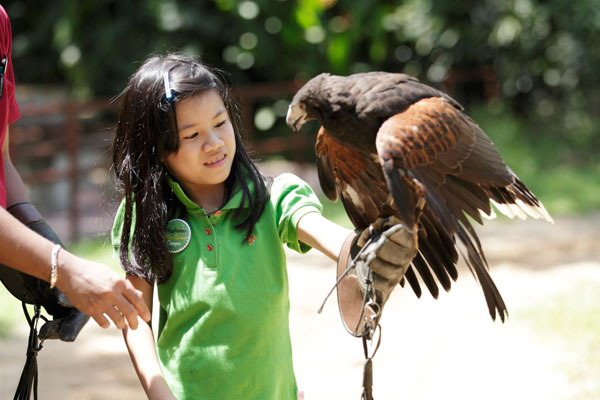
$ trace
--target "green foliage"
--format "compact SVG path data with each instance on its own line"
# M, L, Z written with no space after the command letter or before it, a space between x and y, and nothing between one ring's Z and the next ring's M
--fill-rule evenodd
M85 85L91 94L105 94L122 84L137 62L150 53L179 49L201 54L211 63L224 67L242 81L292 79L300 73L309 76L327 69L346 74L362 69L408 70L433 83L443 82L453 71L475 71L484 66L493 66L504 96L535 95L533 100L569 94L575 88L586 90L579 82L598 83L591 67L599 62L597 52L587 51L599 39L599 12L593 0L573 2L553 0L542 3L538 0L483 2L472 0L453 2L438 2L430 0L407 0L401 3L369 0L359 2L348 0L227 0L205 1L145 0L137 2L64 0L53 2L11 0L4 4L12 19L15 42L15 61L28 81L63 81L75 88ZM41 76L32 67L39 62L56 65ZM250 46L243 44L242 36L249 33L255 37Z

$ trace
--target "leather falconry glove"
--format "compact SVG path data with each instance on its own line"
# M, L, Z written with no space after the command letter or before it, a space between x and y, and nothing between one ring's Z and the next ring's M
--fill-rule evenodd
M403 278L412 260L417 252L417 234L408 229L398 218L392 216L387 218L379 218L359 235L356 245L362 248L353 260L361 289L365 289L369 279L375 291L375 300L381 310L387 301L391 293Z
M358 231L348 236L338 259L337 271L338 281L337 287L338 303L342 320L349 333L355 336L369 336L380 318L382 309L392 292L402 279L417 251L417 232L410 231L398 218L393 217L379 218L367 228L362 231Z

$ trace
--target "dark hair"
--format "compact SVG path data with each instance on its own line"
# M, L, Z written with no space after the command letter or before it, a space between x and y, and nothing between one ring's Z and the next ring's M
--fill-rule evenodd
M161 161L168 155L178 150L179 142L174 108L178 101L215 88L222 98L234 128L236 150L230 174L225 183L226 201L230 199L235 185L240 185L242 192L242 203L247 202L250 213L240 207L233 213L233 218L240 221L235 228L246 232L246 239L250 236L268 201L268 192L265 179L244 149L240 133L241 127L238 108L230 93L226 80L221 72L209 68L190 56L178 54L172 54L165 56L150 56L131 77L121 96L116 133L113 144L113 167L118 186L124 197L124 214L119 251L120 263L127 273L143 277L150 282L167 280L172 271L172 258L167 248L164 230L169 219L178 211L185 212L184 208L172 191L167 181L168 171ZM167 101L165 96L164 73L168 74L173 97ZM130 243L134 204L136 222ZM253 190L248 186L248 181L252 182Z

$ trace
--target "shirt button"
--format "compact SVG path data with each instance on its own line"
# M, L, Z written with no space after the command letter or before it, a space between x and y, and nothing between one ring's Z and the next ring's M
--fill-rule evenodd
M219 217L222 213L222 211L220 210L216 210L218 211L215 211L213 215L216 217Z
M206 245L206 247L208 251L212 251L214 249L214 245L210 243Z
M205 228L205 232L207 235L211 235L212 233L211 229L208 227Z

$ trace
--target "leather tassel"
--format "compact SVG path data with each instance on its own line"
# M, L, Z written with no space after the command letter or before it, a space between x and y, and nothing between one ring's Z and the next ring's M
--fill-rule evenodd
M23 309L28 322L30 326L30 331L26 356L26 361L14 396L14 400L30 400L32 392L34 396L34 400L38 400L37 392L38 376L37 355L42 347L38 337L37 325L40 318L42 318L39 305L34 305L34 314L33 318L30 317L24 302L23 303Z
M363 373L363 392L361 396L361 400L373 400L372 392L373 382L373 378L372 359L368 358L365 363Z

